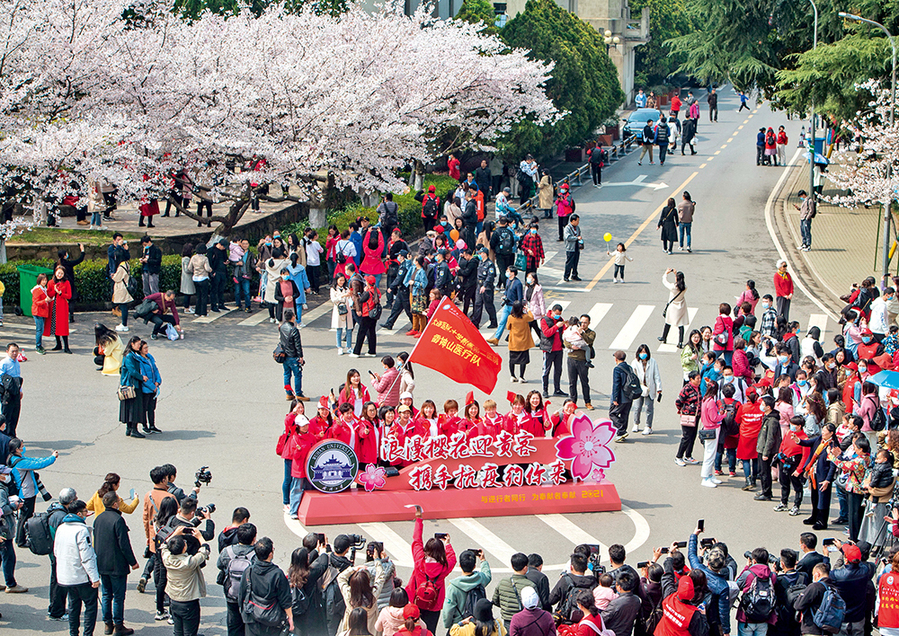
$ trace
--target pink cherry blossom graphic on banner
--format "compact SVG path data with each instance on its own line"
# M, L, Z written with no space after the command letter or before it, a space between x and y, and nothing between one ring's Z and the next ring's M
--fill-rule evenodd
M608 446L615 434L615 429L609 420L593 422L585 415L580 415L571 422L571 435L559 439L556 443L557 455L559 459L572 461L571 468L572 475L576 479L601 479L604 474L603 470L609 467L615 460L614 452Z
M358 475L357 479L365 488L366 492L371 492L377 489L383 488L386 484L386 472L385 468L369 464L366 468L366 470Z

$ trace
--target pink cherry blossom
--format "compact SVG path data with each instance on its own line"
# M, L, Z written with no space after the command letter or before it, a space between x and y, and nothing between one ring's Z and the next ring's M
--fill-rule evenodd
M364 472L360 473L357 478L359 482L364 486L367 492L382 488L386 485L386 470L382 467L369 464L366 468Z
M608 420L593 423L586 415L579 415L571 422L572 434L560 439L556 442L557 458L564 460L572 460L571 471L574 478L583 480L589 478L597 468L600 472L615 462L615 455L608 445L615 433L615 429Z

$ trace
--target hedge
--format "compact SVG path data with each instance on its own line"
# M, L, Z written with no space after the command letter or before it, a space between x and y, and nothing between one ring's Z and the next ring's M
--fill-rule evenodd
M405 237L411 237L421 232L421 203L414 198L415 191L407 194L395 194L393 199L399 206L398 214L400 223L400 227ZM331 211L327 216L328 225L335 224L340 231L346 228L359 217L366 217L373 223L377 221L378 216L375 207L366 207L357 202L348 205L341 209ZM437 193L442 203L448 191L454 190L458 184L456 180L446 175L439 175L431 174L424 177L424 188L426 192L430 185L434 185ZM293 232L299 235L309 226L308 219L285 226L281 231L283 237ZM323 243L327 233L327 228L316 228L319 232L319 241Z
M106 260L86 260L74 268L75 276L75 284L79 297L76 306L93 305L102 305L111 301L111 282L108 276ZM46 258L38 260L17 260L0 266L0 280L6 285L3 297L5 308L19 305L20 295L18 266L27 264L52 269L55 262ZM181 267L181 255L164 255L162 259L159 284L160 290L174 289L180 295ZM142 265L136 258L129 261L131 275L139 281L141 279ZM233 285L229 277L226 282L226 291L233 291ZM136 300L143 299L142 285L138 285L139 289Z

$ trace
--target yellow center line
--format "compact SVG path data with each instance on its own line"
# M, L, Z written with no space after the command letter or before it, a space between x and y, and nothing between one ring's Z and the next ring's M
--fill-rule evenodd
M721 149L725 149L727 146L727 144L725 144L721 146Z
M755 115L753 114L752 114L748 116L747 120L747 122L749 118L750 119Z
M667 203L667 197L664 203L660 204L656 210L641 224L625 243L625 248L629 247L636 239L660 213ZM609 260L590 282L586 288L588 292L592 290L599 281L609 270L614 262L614 260ZM669 198L675 198L678 193L683 191L686 187L698 174L698 172L694 172L679 186L672 192Z
M738 130L739 130L743 129L744 125L740 125L739 127L738 125ZM733 134L737 134L736 132ZM745 121L744 124L746 123Z
M714 155L716 155L720 154L721 151L719 150L717 151L715 151Z
M731 143L733 141L733 137L732 137L727 140L727 143ZM722 147L724 147L723 145Z
M748 123L749 119L747 118L743 123L744 125Z
M714 156L711 156L707 158L707 161L712 161L714 158Z
M708 164L704 163L699 166L699 169L701 169L705 167L706 167L706 165Z

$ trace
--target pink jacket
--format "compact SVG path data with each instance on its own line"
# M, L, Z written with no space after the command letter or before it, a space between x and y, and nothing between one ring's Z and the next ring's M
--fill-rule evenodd
M382 375L380 380L376 379L372 379L372 387L377 394L377 402L379 406L390 406L395 407L399 405L400 385L398 377L398 372L396 368L390 368Z
M734 350L732 360L732 367L735 376L744 378L750 385L754 379L754 374L749 364L748 358L743 350Z
M719 413L718 400L708 399L704 399L701 408L701 421L704 429L716 429L720 427L720 423L724 418L724 413Z
M723 332L726 332L728 336L728 341L726 346L722 346L716 343L718 342L713 342L713 351L733 351L733 319L720 313L716 319L713 331L713 341L714 341L714 337Z

